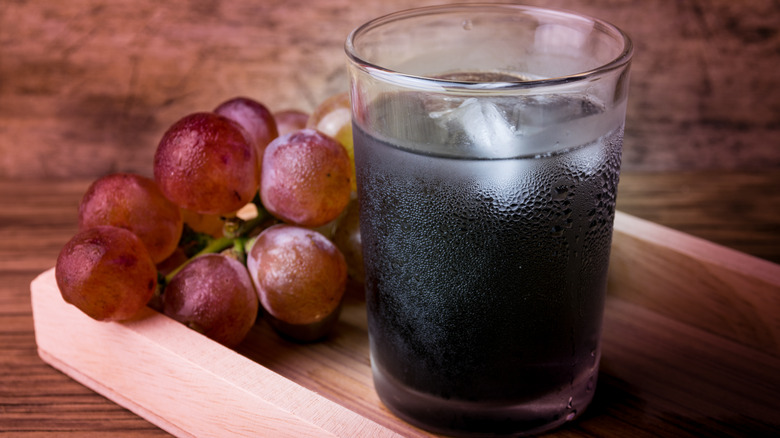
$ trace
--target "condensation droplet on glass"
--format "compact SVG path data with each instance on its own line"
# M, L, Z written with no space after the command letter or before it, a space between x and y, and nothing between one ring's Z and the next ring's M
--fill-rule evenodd
M463 29L467 31L472 29L473 25L472 21L469 19L467 19L463 21L462 24Z
M566 416L566 421L570 421L576 417L577 411L577 410L573 408L573 397L569 397L568 403L566 408L567 410L571 410Z

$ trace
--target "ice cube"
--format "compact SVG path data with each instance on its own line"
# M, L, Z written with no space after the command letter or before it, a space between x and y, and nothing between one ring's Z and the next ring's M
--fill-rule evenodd
M578 119L599 113L603 111L595 102L584 96L552 95L538 95L524 97L517 100L514 107L512 119L516 120L518 124L539 127L545 127Z
M582 133L599 129L591 117L604 113L603 105L585 96L561 94L529 95L477 97L440 97L424 99L423 106L430 118L425 118L430 133L438 133L442 153L468 157L494 159L548 153L558 149L581 145L585 139Z
M445 107L437 111L430 112L429 116L433 119L444 129L452 133L456 133L465 138L458 139L454 144L468 145L471 149L469 153L474 156L485 158L497 158L513 156L516 145L517 134L514 124L507 120L506 114L492 101L474 98L466 98L458 106Z

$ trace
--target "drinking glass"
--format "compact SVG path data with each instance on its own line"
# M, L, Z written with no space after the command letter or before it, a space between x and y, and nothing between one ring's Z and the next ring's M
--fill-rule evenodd
M632 45L625 32L601 20L570 12L509 4L474 4L418 8L377 18L355 29L346 40L362 242L366 274L366 299L372 372L376 390L383 403L399 417L426 430L453 435L518 435L538 433L558 426L580 415L593 398L599 366L601 326L622 147Z

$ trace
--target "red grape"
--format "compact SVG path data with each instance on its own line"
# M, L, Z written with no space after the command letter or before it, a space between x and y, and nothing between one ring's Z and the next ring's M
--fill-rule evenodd
M274 113L274 117L276 121L278 130L278 135L280 136L306 128L307 123L309 119L309 115L303 111L291 109L277 112Z
M183 118L170 127L162 137L154 157L154 177L164 195L182 208L205 214L222 214L236 211L253 199L257 191L259 180L259 172L257 150L243 128L236 122L214 113L194 113Z
M62 249L56 262L55 275L56 281L63 298L67 302L74 305L93 319L109 321L116 321L128 319L136 315L151 299L157 287L157 270L145 246L135 234L125 229L107 225L102 225L80 231Z
M79 205L79 229L82 230L100 225L111 225L128 229L137 235L145 245L153 261L158 264L172 254L176 248L182 232L183 220L179 208L165 197L153 180L139 175L124 173L118 173L103 177L93 182L87 190Z
M205 254L194 259L176 273L165 289L163 296L165 314L174 319L203 334L213 340L229 347L239 344L246 336L256 320L259 307L258 298L245 266L236 260L220 254Z
M224 236L224 225L225 223L224 216L219 214L204 214L185 209L181 209L182 218L184 223L188 225L193 231L206 234L212 237L217 238Z
M316 227L326 224L339 216L349 202L351 182L353 178L348 155L344 147L332 138L312 129L305 129L275 139L265 150L260 188L260 194L263 204L272 215L288 223L310 227Z
M349 156L353 175L355 174L353 136L352 135L351 110L349 94L345 92L330 97L320 104L315 110L307 123L308 128L315 129L335 139L344 146ZM352 190L356 192L356 179L353 177L351 185Z
M299 340L310 341L323 337L332 327L338 316L338 311L346 287L347 269L344 257L333 243L316 231L286 224L279 224L268 228L258 236L247 257L247 268L254 283L262 306L271 318L271 322L277 330Z
M314 129L332 137L336 137L339 132L347 125L351 125L351 110L349 96L347 92L334 95L322 102L315 110L312 114L307 123L307 128Z
M275 138L279 135L276 122L271 112L261 103L249 98L243 97L237 97L226 101L219 105L214 111L215 113L226 117L237 122L245 129L252 139L257 147L258 157L261 159L265 147Z

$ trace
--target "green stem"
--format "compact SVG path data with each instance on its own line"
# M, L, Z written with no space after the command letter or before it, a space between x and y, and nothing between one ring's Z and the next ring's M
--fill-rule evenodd
M258 195L256 195L254 202L257 207L258 212L257 216L246 221L241 221L236 229L230 232L229 236L213 239L201 250L187 260L165 276L163 286L169 284L173 277L194 259L203 254L216 253L220 252L233 246L236 251L240 253L245 253L245 247L248 235L256 228L272 217L272 216L262 204Z
M172 279L176 274L193 260L199 256L205 254L216 253L233 246L236 239L235 238L221 237L213 240L209 243L201 250L182 264L165 276L165 285L169 284Z
M239 253L245 253L245 247L247 239L247 238L243 237L239 237L234 240L233 248L234 250L235 251Z

